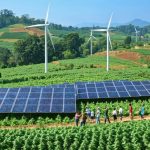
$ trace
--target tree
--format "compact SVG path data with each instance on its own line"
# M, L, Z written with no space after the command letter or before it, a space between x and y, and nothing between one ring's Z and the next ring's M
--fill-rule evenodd
M131 37L132 36L127 36L125 40L124 41L125 46L126 45L130 45L132 40Z
M35 64L44 62L44 43L43 41L45 40L41 40L44 38L40 38L34 35L35 36L28 36L30 37L24 40L19 41L16 43L15 44L15 48L14 52L16 57L16 60L17 64L22 65Z
M71 33L67 35L64 39L64 44L65 50L70 50L71 52L74 56L75 57L79 57L80 56L79 47L80 47L83 42L84 44L84 39L79 37L79 34L77 33Z
M9 63L8 62L11 55L11 54L10 50L6 48L1 48L0 46L0 66L3 67L7 67Z

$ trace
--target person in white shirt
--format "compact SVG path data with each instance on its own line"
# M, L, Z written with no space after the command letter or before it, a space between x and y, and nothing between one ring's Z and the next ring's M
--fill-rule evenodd
M100 108L98 106L96 113L96 124L99 124L100 122Z
M94 117L95 115L93 109L91 112L91 119L93 123Z
M120 105L119 112L120 120L122 121L123 114L123 110L121 106Z
M117 111L115 107L112 113L114 121L118 120L117 119Z

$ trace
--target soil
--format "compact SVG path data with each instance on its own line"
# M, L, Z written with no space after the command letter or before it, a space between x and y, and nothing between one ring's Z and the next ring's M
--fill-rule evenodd
M75 126L75 123L55 123L51 124L48 124L40 126L41 125L27 125L13 126L14 127L8 126L0 126L1 131L2 130L6 130L19 129L29 129L44 128L49 128L64 127L71 127ZM128 117L123 117L123 120L121 121L120 120L119 116L117 122L127 122L132 121L146 120L150 120L150 115L148 116L144 116L144 119L140 119L142 118L138 116L134 116L133 120L132 120ZM89 118L87 121L88 126L89 125L95 125L95 120L91 121ZM103 123L104 123L104 119L102 117L100 124ZM115 122L113 120L113 118L110 118L111 123Z
M26 32L30 34L31 35L35 35L40 36L44 35L44 32L41 30L37 28L29 28L31 29L27 28L29 29L21 28L13 28L9 30L12 32Z
M127 60L138 61L141 57L139 53L135 52L131 52L123 50L119 50L121 51L110 51L110 56L111 56L123 59ZM106 56L106 52L102 52L100 53L95 54L101 56Z

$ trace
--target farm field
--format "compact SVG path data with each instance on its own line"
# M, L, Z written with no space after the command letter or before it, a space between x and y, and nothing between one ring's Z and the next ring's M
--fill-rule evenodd
M149 143L150 139L150 121L148 120L149 121L144 121L121 123L113 123L108 125L92 126L86 126L81 128L77 127L55 128L28 129L8 130L1 130L0 135L0 148L5 149L10 149L10 148L15 150L22 149L29 149L27 150L34 149L38 149L45 150L50 149L59 150L64 149L69 150L67 149L76 150L84 150L88 149L92 150L117 149L115 150L122 149L130 149L135 150L139 149L144 149L148 150L150 147Z
M43 74L44 70L44 64L22 66L11 68L1 69L2 78L0 80L0 87L11 87L32 86L40 86L45 85L62 83L66 82L73 83L79 81L94 81L115 80L149 80L150 74L150 70L141 63L134 62L130 60L127 60L114 57L110 57L110 69L109 73L105 71L106 63L106 56L87 56L89 57L74 59L57 61L55 62L49 63L49 69L47 74Z

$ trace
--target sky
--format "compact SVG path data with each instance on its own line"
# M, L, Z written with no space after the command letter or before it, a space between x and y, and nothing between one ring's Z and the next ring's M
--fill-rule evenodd
M67 26L71 25L74 26L79 25L85 23L97 23L101 23L106 24L108 21L111 13L114 12L113 20L113 23L127 23L137 18L145 20L150 22L150 0L1 0L0 3L0 10L4 9L8 9L14 11L15 15L20 16L24 14L29 14L30 17L33 17L39 19L44 19L46 15L47 8L49 3L51 4L49 18L49 22L60 24Z

